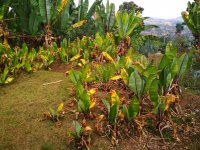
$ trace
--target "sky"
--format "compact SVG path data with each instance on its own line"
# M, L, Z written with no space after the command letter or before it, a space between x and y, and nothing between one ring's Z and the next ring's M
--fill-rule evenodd
M144 17L149 16L147 17L152 17L165 19L169 19L176 18L180 16L181 16L181 12L186 10L187 6L187 4L188 0L132 0L133 1L138 5L144 8L143 15ZM115 3L116 11L118 10L120 4L121 4L125 1L127 2L132 1L130 0L109 0L111 4L112 3ZM89 0L90 5L96 0ZM106 4L107 0L103 0L103 3ZM75 0L75 2L77 1L79 0ZM192 1L194 0L190 0L188 1Z

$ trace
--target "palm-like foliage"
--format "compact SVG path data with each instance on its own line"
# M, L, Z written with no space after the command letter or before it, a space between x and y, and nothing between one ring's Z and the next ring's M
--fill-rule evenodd
M118 32L121 39L125 39L127 36L131 36L132 33L133 35L133 31L136 30L139 25L141 25L142 21L141 16L140 18L140 14L135 14L135 11L133 11L133 12L129 14L126 12L118 12L116 15L116 19L118 28Z
M130 47L131 42L130 38L135 32L137 33L138 28L139 30L139 26L143 24L143 21L141 17L140 18L140 14L136 14L134 10L129 14L126 12L125 11L119 12L116 14L116 18L118 30L119 38L120 36L121 41L118 47L118 53L119 55L123 55L127 52Z
M99 32L105 34L106 32L110 32L113 31L115 20L115 4L111 3L109 3L109 0L107 0L106 6L102 3L99 8L98 6L95 13L95 25L99 30Z
M185 23L188 27L192 33L196 40L196 48L199 49L200 49L200 0L195 0L195 1L191 3L192 2L188 2L188 4L187 13L186 11L182 12L182 17Z

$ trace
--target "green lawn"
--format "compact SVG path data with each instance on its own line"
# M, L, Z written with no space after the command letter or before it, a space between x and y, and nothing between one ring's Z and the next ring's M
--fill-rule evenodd
M60 128L55 128L51 121L40 121L42 117L44 112L47 111L51 107L53 108L58 106L62 101L67 101L67 90L68 82L67 78L63 73L59 73L44 71L40 71L30 74L23 74L15 80L15 82L9 85L0 88L0 139L0 149L4 150L7 149L21 149L34 150L39 149L42 147L51 147L55 149L66 149L66 132L68 127L71 123L65 124ZM52 82L62 80L62 82L51 84L45 86L42 84Z

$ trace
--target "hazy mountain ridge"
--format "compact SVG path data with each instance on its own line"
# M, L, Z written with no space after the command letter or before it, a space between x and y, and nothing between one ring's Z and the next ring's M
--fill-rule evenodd
M143 34L150 34L160 36L164 36L168 35L172 38L174 37L176 30L176 24L179 23L183 23L183 21L182 17L177 17L179 18L171 19L167 19L153 18L149 18L145 20L145 24L148 25L156 25L160 27L158 28L156 28L144 31ZM186 37L192 38L192 34L191 33L187 27L188 26L184 26L184 29L182 33L184 36L188 36Z

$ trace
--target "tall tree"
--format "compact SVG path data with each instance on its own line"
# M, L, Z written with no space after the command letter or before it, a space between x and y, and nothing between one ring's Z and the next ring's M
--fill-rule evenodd
M124 3L119 6L119 11L125 11L130 14L134 9L135 11L135 13L142 13L144 9L143 8L139 6L135 3L132 1L128 2L122 2Z

